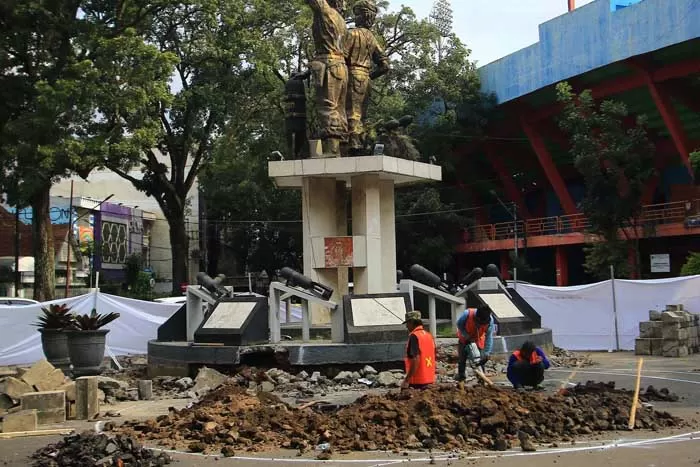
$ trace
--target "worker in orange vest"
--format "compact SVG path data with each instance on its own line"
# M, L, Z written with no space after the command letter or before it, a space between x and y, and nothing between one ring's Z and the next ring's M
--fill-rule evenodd
M546 355L542 349L530 341L526 341L519 349L513 352L509 359L507 370L507 377L516 390L522 390L526 386L532 387L536 389L540 388L540 384L544 379L544 371L550 367L550 363Z
M403 390L407 388L423 389L434 383L436 378L435 343L432 335L424 329L420 310L406 313L404 322L410 334L408 340L404 359L406 376L401 386Z
M488 305L483 304L476 308L466 309L462 315L457 319L457 336L459 340L458 349L458 369L457 380L462 381L466 379L465 373L467 360L482 367L488 362L493 346L493 337L495 324L492 311Z

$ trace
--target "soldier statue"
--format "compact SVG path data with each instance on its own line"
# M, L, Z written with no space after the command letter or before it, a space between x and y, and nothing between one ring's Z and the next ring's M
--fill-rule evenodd
M346 99L348 79L348 72L345 60L343 44L347 31L346 23L342 14L345 4L345 0L305 0L314 12L312 30L316 54L310 65L312 77L316 92L316 108L319 124L320 138L323 142L323 154L340 157L340 143L347 141L347 132Z
M350 155L365 155L365 130L364 125L371 81L389 72L389 61L377 39L371 30L374 24L378 10L374 0L360 0L353 8L356 27L348 31L344 46L346 59L350 76L348 85L347 102L347 118L349 129L349 145Z

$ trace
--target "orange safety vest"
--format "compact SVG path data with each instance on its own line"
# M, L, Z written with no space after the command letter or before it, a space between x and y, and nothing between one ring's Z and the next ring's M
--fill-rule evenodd
M467 334L476 344L480 351L484 349L486 341L486 335L488 328L488 324L485 324L477 326L476 319L476 309L468 309L468 315L465 326ZM458 329L458 336L461 342L466 343L466 338L461 334L462 329Z
M407 382L412 385L418 385L431 384L435 383L436 366L435 355L435 343L432 335L421 326L417 326L410 334L415 335L418 341L418 345L419 353L418 357L419 365L412 377ZM408 374L412 359L408 358L408 341L407 343L404 361L406 374Z
M533 351L530 356L530 363L531 365L535 365L541 363L541 359L537 352ZM521 354L520 350L517 350L513 352L513 354L519 362L524 360Z

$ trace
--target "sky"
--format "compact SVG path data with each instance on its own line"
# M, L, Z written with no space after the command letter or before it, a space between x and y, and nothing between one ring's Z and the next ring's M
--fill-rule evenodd
M452 0L453 18L453 29L465 45L472 50L471 59L477 62L477 66L482 66L534 43L538 41L538 25L568 12L568 0ZM390 0L391 10L398 10L403 5L411 7L419 18L428 17L434 0ZM577 8L594 0L575 0Z

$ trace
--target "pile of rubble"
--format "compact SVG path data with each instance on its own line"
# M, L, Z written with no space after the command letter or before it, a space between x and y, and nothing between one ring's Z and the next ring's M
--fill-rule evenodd
M269 393L261 392L255 394L233 383L227 383L188 408L144 422L129 422L118 428L119 432L145 440L155 440L159 445L171 448L230 455L238 451L258 451L270 448L285 448L298 449L302 452L320 445L338 452L354 450L453 449L502 449L527 443L551 443L571 440L578 436L609 430L627 429L632 398L630 392L601 387L576 386L563 394L519 393L476 386L457 390L454 385L439 385L423 391L393 391L387 394L369 394L331 414L314 409L313 404L301 409L291 408ZM680 425L682 421L666 413L656 412L646 406L637 410L636 428L653 430Z
M551 353L547 355L553 367L578 368L588 367L596 365L595 361L587 354L575 353L558 347L554 347Z
M103 434L96 434L87 432L82 434L77 434L66 437L61 442L47 446L35 452L31 457L34 461L32 467L87 466L117 466L126 467L149 466L162 466L170 464L172 460L167 454L163 453L156 454L151 450L143 448L131 438L121 435L111 438Z

